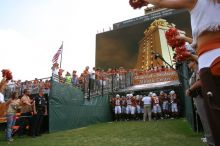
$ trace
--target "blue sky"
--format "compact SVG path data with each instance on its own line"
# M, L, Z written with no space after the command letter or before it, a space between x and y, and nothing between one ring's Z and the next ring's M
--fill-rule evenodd
M73 69L77 70L79 75L83 71L84 67L88 65L92 68L95 64L95 38L98 31L108 30L115 23L136 17L144 15L144 9L134 10L129 6L128 0L113 0L109 1L105 0L87 0L83 1L69 0L0 0L0 51L1 49L0 58L0 69L10 69L13 73L14 79L29 80L36 78L40 78L49 77L51 74L52 58L60 46L63 40L64 44L62 67L65 71L72 72Z

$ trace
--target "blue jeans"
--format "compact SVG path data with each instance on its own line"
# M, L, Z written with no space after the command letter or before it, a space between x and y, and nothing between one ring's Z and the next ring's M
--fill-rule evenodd
M16 121L15 117L14 119L15 114L7 114L7 122L6 137L7 141L8 140L12 139L12 126L14 126Z

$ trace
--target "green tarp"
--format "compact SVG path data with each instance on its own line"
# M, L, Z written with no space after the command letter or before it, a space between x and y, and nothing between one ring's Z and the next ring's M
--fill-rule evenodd
M52 86L49 98L49 132L64 130L86 126L94 123L112 121L112 116L111 111L109 103L108 95L102 96L93 97L89 100L84 98L83 92L79 89L66 84L62 84L52 81ZM196 125L195 116L192 99L191 97L185 97L185 91L188 87L188 80L189 76L187 66L185 62L183 65L179 67L179 76L181 84L179 87L178 93L180 97L181 101L181 107L180 112L184 115L194 131L198 125Z
M184 114L188 122L191 126L193 130L196 130L197 125L195 124L198 122L196 122L194 110L192 97L189 97L185 95L185 90L189 88L189 85L188 80L190 77L188 69L186 62L184 62L180 67L179 65L178 71L179 69L179 74L180 82L182 83L181 86L183 88L180 88L180 94L181 94L180 96L184 98L181 98L181 102L183 106Z
M84 96L83 92L79 89L71 86L72 85L61 84L54 81L52 81L52 87L50 92L49 101L49 132L53 132L57 131L70 129L77 128L89 125L94 123L111 121L112 119L108 96L107 95L103 96L101 96L93 97L89 99L85 99Z

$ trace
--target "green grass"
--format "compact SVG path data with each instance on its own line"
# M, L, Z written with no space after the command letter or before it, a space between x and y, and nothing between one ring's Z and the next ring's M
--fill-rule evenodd
M8 146L6 145L15 146L205 146L200 139L202 134L198 134L192 131L185 119L179 119L177 120L164 120L148 122L135 121L133 122L121 122L103 123L92 125L82 128L70 130L48 134L43 134L41 137L33 138L27 136L23 138L14 137L15 141L9 144L4 139L3 131L0 135L0 146Z

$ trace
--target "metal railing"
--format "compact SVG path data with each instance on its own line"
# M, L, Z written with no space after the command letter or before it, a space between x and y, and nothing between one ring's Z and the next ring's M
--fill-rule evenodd
M54 74L50 77L38 79L40 81L39 84L34 84L34 80L22 82L21 81L20 85L8 85L4 93L6 98L7 99L12 91L17 91L21 96L22 94L24 89L28 89L30 92L30 94L37 94L41 88L42 90L43 88L44 93L49 95L49 90L51 89L46 89L42 86L46 79L47 80L53 79L51 80L64 84L68 84L83 91L85 95L85 98L90 98L94 96L107 94L108 93L114 94L120 90L125 89L132 86L136 84L134 79L140 74L145 76L153 73L151 72L153 71L139 70L133 70L135 71L119 72L110 73L104 72L105 73L99 75L98 80L97 78L93 79L92 75L85 75L78 78L71 79L71 82L69 81L65 78L61 76ZM171 70L167 70L167 72L169 71Z
M32 94L38 94L40 90L43 90L44 94L48 94L49 95L50 88L46 88L44 85L46 80L50 81L51 79L51 77L46 77L48 78L42 78L37 80L40 81L36 84L33 82L36 80L31 80L23 82L21 82L18 84L14 82L9 83L6 87L5 92L4 90L4 94L6 101L9 98L10 94L10 93L15 92L15 91L19 93L19 95L22 95L24 90L24 89L28 89L31 95Z

